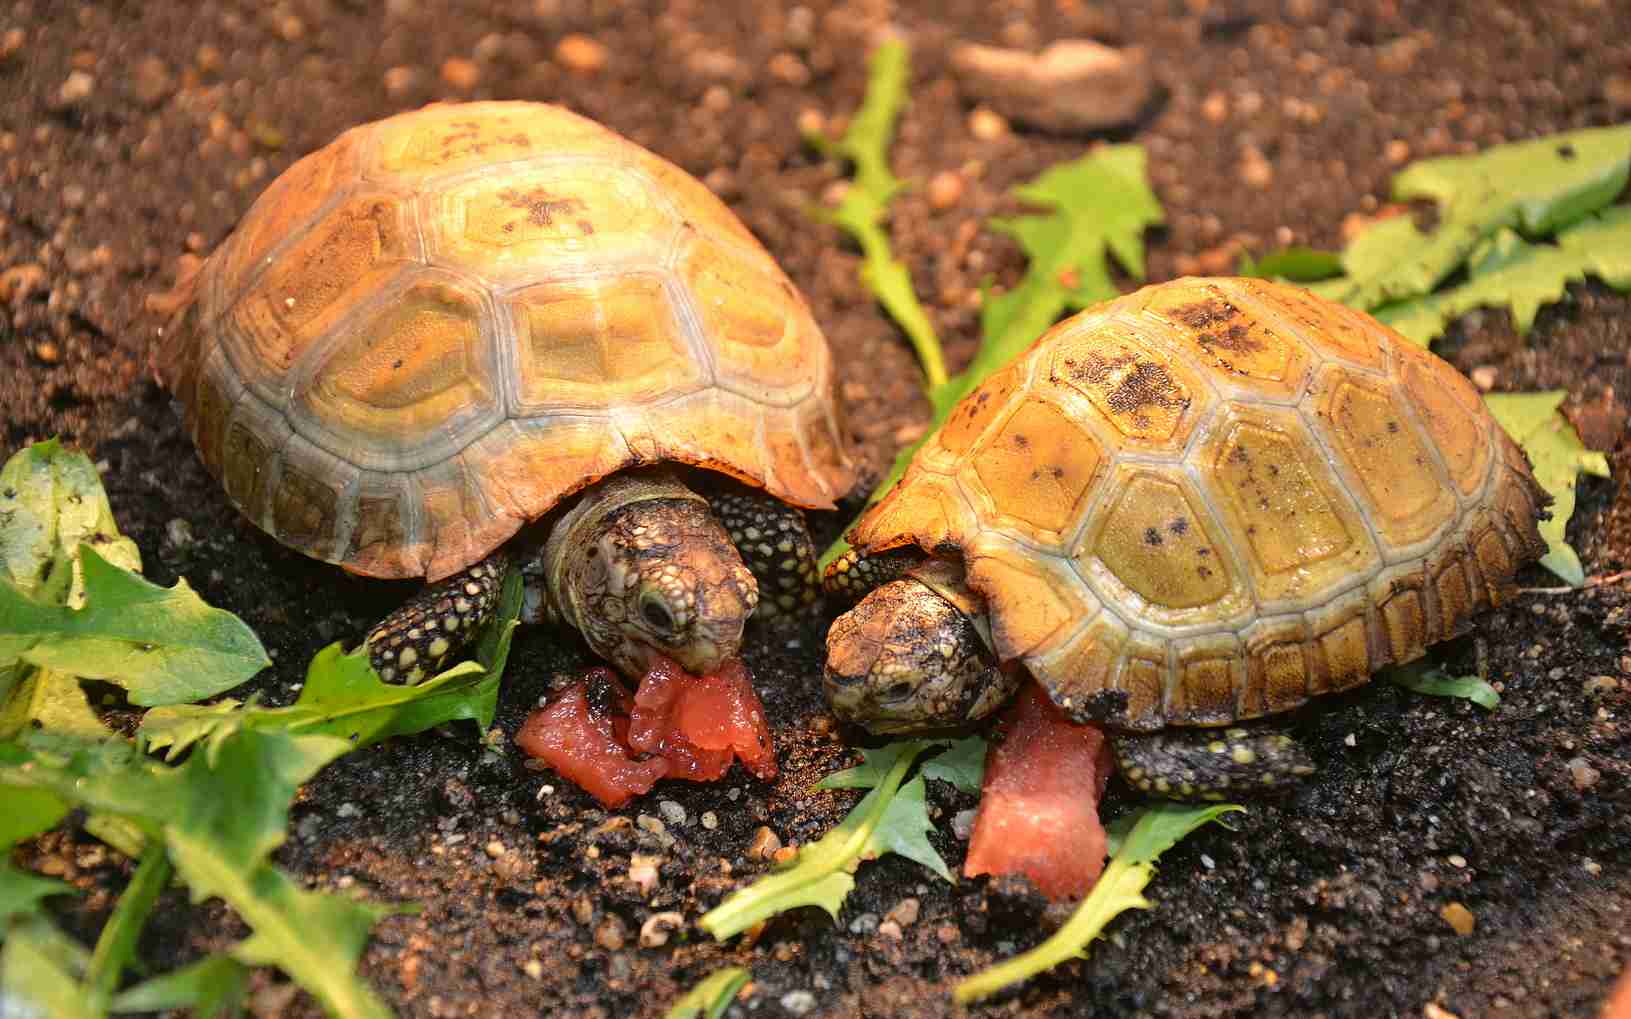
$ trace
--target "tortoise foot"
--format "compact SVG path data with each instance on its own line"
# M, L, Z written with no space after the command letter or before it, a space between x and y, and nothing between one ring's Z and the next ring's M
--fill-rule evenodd
M507 556L501 550L462 572L426 587L374 627L366 637L372 667L385 682L415 684L436 673L448 657L465 644L493 616L507 566Z
M1216 801L1235 796L1283 791L1314 771L1310 758L1298 744L1283 733L1233 728L1225 729L1172 729L1150 734L1114 733L1112 743L1120 773L1129 784L1148 794L1170 799Z

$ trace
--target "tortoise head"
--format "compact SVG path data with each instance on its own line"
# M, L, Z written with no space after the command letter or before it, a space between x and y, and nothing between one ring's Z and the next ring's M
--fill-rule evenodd
M1000 666L968 615L919 580L909 577L883 584L834 622L828 633L824 684L828 701L839 718L879 733L898 733L958 726L980 719L1006 701L1018 686L1020 672Z
M738 652L744 626L759 600L756 584L722 526L712 516L705 502L679 489L678 497L655 496L621 503L587 521L574 547L566 550L565 587L557 599L576 608L570 615L597 654L630 677L644 676L659 655L670 657L693 674L707 674Z

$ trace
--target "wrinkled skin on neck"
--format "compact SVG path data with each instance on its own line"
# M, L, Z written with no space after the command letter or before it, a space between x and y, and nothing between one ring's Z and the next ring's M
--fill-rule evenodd
M744 624L757 606L757 587L725 530L713 517L707 503L667 475L637 475L606 480L569 512L556 527L545 547L543 579L551 612L579 629L595 653L630 678L643 677L660 654L672 658L693 674L708 674L739 651Z
M831 625L823 680L828 701L839 718L878 733L904 733L965 725L991 713L1014 693L1022 676L1018 669L1002 669L967 615L941 594L914 577L884 583Z

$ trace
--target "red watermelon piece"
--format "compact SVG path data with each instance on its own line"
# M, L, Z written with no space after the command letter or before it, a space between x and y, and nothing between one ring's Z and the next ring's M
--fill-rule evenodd
M1107 838L1097 807L1114 764L1101 727L1070 722L1034 681L1025 685L1003 716L1003 738L988 749L982 794L964 870L965 876L1018 874L1026 876L1048 897L1055 899L1083 897L1095 884L1105 865Z
M631 697L612 671L598 667L551 699L549 704L530 715L515 738L525 753L541 759L608 807L618 807L647 792L662 777L712 782L725 776L734 760L740 760L758 777L772 780L778 771L768 723L746 666L738 660L729 661L715 674L694 677L669 659L659 659Z

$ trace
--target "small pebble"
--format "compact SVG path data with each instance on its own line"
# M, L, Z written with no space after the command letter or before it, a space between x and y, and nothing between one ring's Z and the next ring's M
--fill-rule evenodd
M1227 94L1216 90L1209 93L1203 101L1201 107L1203 116L1210 122L1216 124L1225 121L1229 114L1229 106Z
M1587 696L1602 696L1612 693L1619 688L1619 681L1614 677L1606 675L1599 675L1589 679L1582 685L1583 693Z
M1453 866L1457 868L1464 868L1468 865L1465 857L1459 854L1452 854L1447 857L1447 861Z
M683 915L676 911L664 911L652 915L643 923L639 933L639 942L642 947L650 948L659 947L668 943L670 932L683 926L685 921Z
M440 71L443 81L454 88L467 91L474 88L480 81L480 68L474 61L465 58L453 57L443 62Z
M761 859L769 859L782 848L782 843L778 835L767 826L761 826L756 830L746 853L751 857Z
M687 812L681 804L671 800L659 801L658 808L664 819L669 825L681 826L687 823Z
M594 910L592 900L586 895L581 895L572 904L573 916L580 925L587 925L592 921Z
M20 52L26 41L26 36L23 30L19 28L12 28L0 35L0 61L6 60Z
M1577 756L1570 759L1567 764L1574 785L1577 791L1583 792L1595 786L1601 777L1601 772L1592 766L1584 757Z
M1582 859L1582 868L1589 874L1593 876L1597 876L1601 874L1602 870L1601 864L1591 858L1587 857Z
M1383 152L1384 157L1391 165L1398 166L1406 162L1410 156L1410 148L1409 143L1401 139L1394 139L1385 144Z
M623 922L615 914L606 917L596 929L594 936L595 943L600 947L609 951L615 951L620 949L624 946L626 939L626 933Z
M799 113L796 123L800 135L805 137L825 135L826 121L822 112L815 108L805 108Z
M971 837L976 817L976 809L970 808L956 813L951 820L952 831L958 839L966 841Z
M809 83L811 74L805 63L792 53L782 52L771 57L765 68L775 80L797 87L801 87Z
M188 548L192 543L192 525L179 517L170 517L170 523L165 524L165 536L174 548Z
M523 971L527 976L536 981L541 979L544 972L544 968L540 960L536 959L529 959L521 967Z
M865 912L856 916L848 925L848 929L851 933L862 934L871 934L877 930L881 919L874 913Z
M666 834L666 826L663 821L656 817L648 814L639 814L636 819L636 827L655 835L661 836Z
M485 845L484 849L487 855L491 858L496 859L501 857L507 852L507 848L503 842L495 839L490 841Z
M787 1011L796 1016L802 1016L810 1012L816 1007L817 1001L815 995L811 992L804 989L787 993L780 998L780 1005Z
M946 924L937 928L935 933L937 940L944 944L951 944L960 940L961 935L959 930L955 925Z
M558 43L555 50L555 60L568 70L580 74L592 74L604 69L608 60L608 51L604 45L585 35L575 33L564 36Z
M382 84L388 96L395 98L403 98L419 84L420 74L418 69L410 66L394 66L383 72Z
M916 923L920 912L920 900L914 897L906 897L899 902L887 913L887 920L902 928L911 926Z
M1255 188L1266 188L1273 182L1274 174L1273 168L1261 151L1254 146L1248 145L1242 151L1239 172L1240 180Z
M344 818L350 818L360 816L362 812L355 804L348 801L341 804L336 811L337 816Z
M877 932L878 936L890 940L897 941L901 940L903 934L901 926L893 920L886 920L879 924Z
M1481 390L1487 392L1493 389L1498 380L1498 371L1493 365L1481 365L1472 369L1470 376L1471 381Z
M1007 120L994 111L980 106L969 115L968 126L971 134L978 140L989 141L1000 139L1008 135L1010 129Z
M1475 926L1475 919L1474 914L1459 902L1452 902L1445 905L1440 911L1440 917L1453 928L1458 935L1465 936L1471 934Z
M642 854L632 854L628 874L629 880L640 889L642 896L649 897L658 885L660 879L659 870L660 858Z
M0 304L19 305L34 293L46 288L48 276L44 267L34 263L25 263L0 271Z
M70 73L59 88L58 99L63 106L73 106L81 104L88 100L95 91L96 79L91 75L83 71L75 70Z
M37 359L46 364L58 364L61 360L60 348L54 343L47 340L36 345L34 352Z
M926 191L927 198L931 207L938 210L948 209L957 205L963 196L965 188L962 176L955 171L943 170L933 175L929 180Z
M717 815L712 811L705 811L701 816L700 820L703 827L708 830L713 830L717 829L719 824Z
M789 863L797 856L797 847L789 845L776 850L771 854L771 858L776 864L783 865Z

